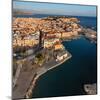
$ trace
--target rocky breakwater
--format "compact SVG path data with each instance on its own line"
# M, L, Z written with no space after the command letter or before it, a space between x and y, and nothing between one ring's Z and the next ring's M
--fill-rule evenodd
M84 89L86 93L86 94L93 95L97 94L97 84L95 83L93 84L86 84L84 85Z
M95 30L88 28L82 28L82 33L81 31L82 35L83 35L89 40L92 42L98 43L97 42L97 32Z

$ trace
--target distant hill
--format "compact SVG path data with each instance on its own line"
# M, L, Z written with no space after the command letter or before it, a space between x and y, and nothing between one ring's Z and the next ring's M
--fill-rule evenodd
M26 11L17 9L13 9L13 13L14 17L16 15L31 15L34 14L30 11Z

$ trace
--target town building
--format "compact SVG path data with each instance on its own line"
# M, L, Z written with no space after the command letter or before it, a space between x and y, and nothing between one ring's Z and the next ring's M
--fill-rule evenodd
M60 61L67 57L68 55L66 51L63 51L57 55L56 61Z

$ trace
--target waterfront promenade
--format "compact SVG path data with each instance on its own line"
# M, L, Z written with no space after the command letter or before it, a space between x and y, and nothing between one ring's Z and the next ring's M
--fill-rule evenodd
M45 73L49 70L50 70L58 66L63 63L70 58L71 58L71 54L67 51L68 56L61 61L56 61L56 58L55 60L51 60L47 63L44 64L44 65L37 69L33 68L35 69L32 69L24 71L24 66L22 67L21 72L17 81L16 85L13 89L13 99L30 98L31 94L32 94L32 90L34 89L36 81L39 77L40 76Z

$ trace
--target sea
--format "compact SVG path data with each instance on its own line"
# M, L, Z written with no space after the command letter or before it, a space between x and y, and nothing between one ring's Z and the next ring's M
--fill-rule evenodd
M97 83L97 45L96 43L92 43L84 37L80 37L82 38L72 40L70 41L63 42L63 44L68 51L72 54L72 57L68 60L62 64L55 68L51 70L44 74L37 80L36 85L33 91L32 98L37 98L52 97L69 96L82 95L86 95L85 91L84 90L84 84L88 84ZM96 32L97 30L97 19L96 17L92 17L74 16L80 20L80 23L78 23L84 27L94 29ZM36 15L32 17L35 17L40 18L49 16L47 15ZM20 16L23 17L29 17L27 16Z

